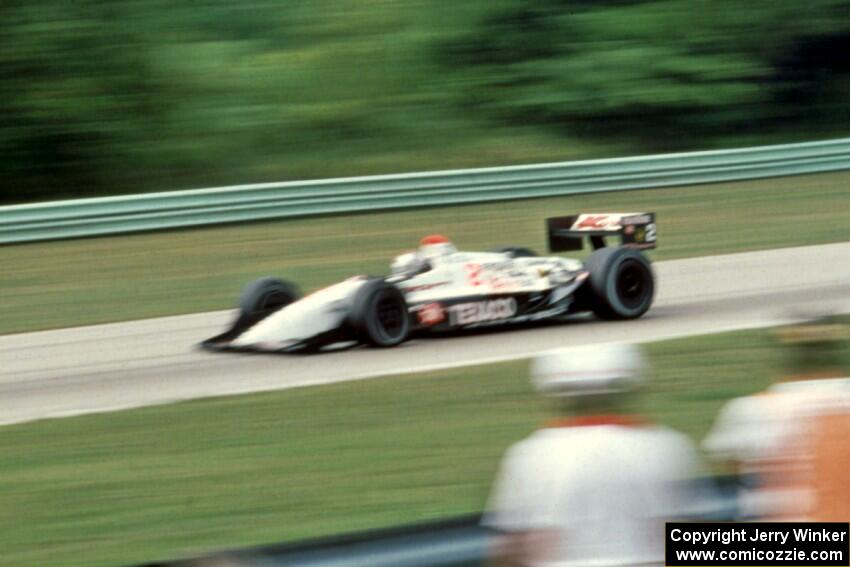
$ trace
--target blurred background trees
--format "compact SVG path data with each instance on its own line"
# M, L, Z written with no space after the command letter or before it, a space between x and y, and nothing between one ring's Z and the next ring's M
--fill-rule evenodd
M802 140L848 134L850 122L850 0L773 1L609 0L470 0L460 3L447 0L317 0L309 2L196 0L177 4L163 0L5 0L0 6L0 164L3 182L0 200L10 202L248 182L530 162Z
M559 132L577 133L590 138L631 138L638 149L680 149L702 145L729 144L798 132L804 136L847 127L850 59L850 3L834 0L815 0L804 3L779 0L646 1L636 0L539 0L535 2L520 1L487 17L480 27L446 51L446 61L474 70L477 80L471 83L464 100L471 107L482 109L503 120L521 123L536 123Z

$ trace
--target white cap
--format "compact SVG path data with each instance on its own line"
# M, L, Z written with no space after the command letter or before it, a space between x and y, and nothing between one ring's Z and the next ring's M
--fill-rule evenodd
M531 377L533 384L538 392L545 395L563 397L620 393L632 391L642 386L645 381L645 364L640 349L634 345L613 343L571 347L554 350L538 355L531 363Z

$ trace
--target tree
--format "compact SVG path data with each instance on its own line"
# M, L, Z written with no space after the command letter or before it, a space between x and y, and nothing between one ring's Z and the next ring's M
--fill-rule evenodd
M543 0L533 3L519 1L444 49L443 61L467 75L469 83L461 103L509 123L537 123L558 131L564 130L593 137L619 137L640 141L640 145L664 149L706 145L738 131L772 131L800 117L800 100L819 107L807 109L807 126L825 126L827 116L850 102L829 84L849 75L847 44L850 40L849 2L836 0L814 0L810 2L756 0L745 3L729 0L598 1ZM822 55L832 46L844 46L830 58Z

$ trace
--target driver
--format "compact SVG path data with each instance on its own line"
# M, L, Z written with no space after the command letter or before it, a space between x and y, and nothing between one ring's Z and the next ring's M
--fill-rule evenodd
M404 253L396 257L391 266L391 274L409 276L416 275L430 270L433 265L433 260L455 253L457 249L448 238L442 235L435 234L426 236L421 239L418 250Z

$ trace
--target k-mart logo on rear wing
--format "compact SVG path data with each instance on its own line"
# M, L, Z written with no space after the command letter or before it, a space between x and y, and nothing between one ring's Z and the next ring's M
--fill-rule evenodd
M654 213L589 213L546 219L549 250L553 252L582 250L585 237L589 239L593 248L598 249L606 246L606 237L619 237L621 246L639 249L650 249L656 247L657 237L657 230Z

